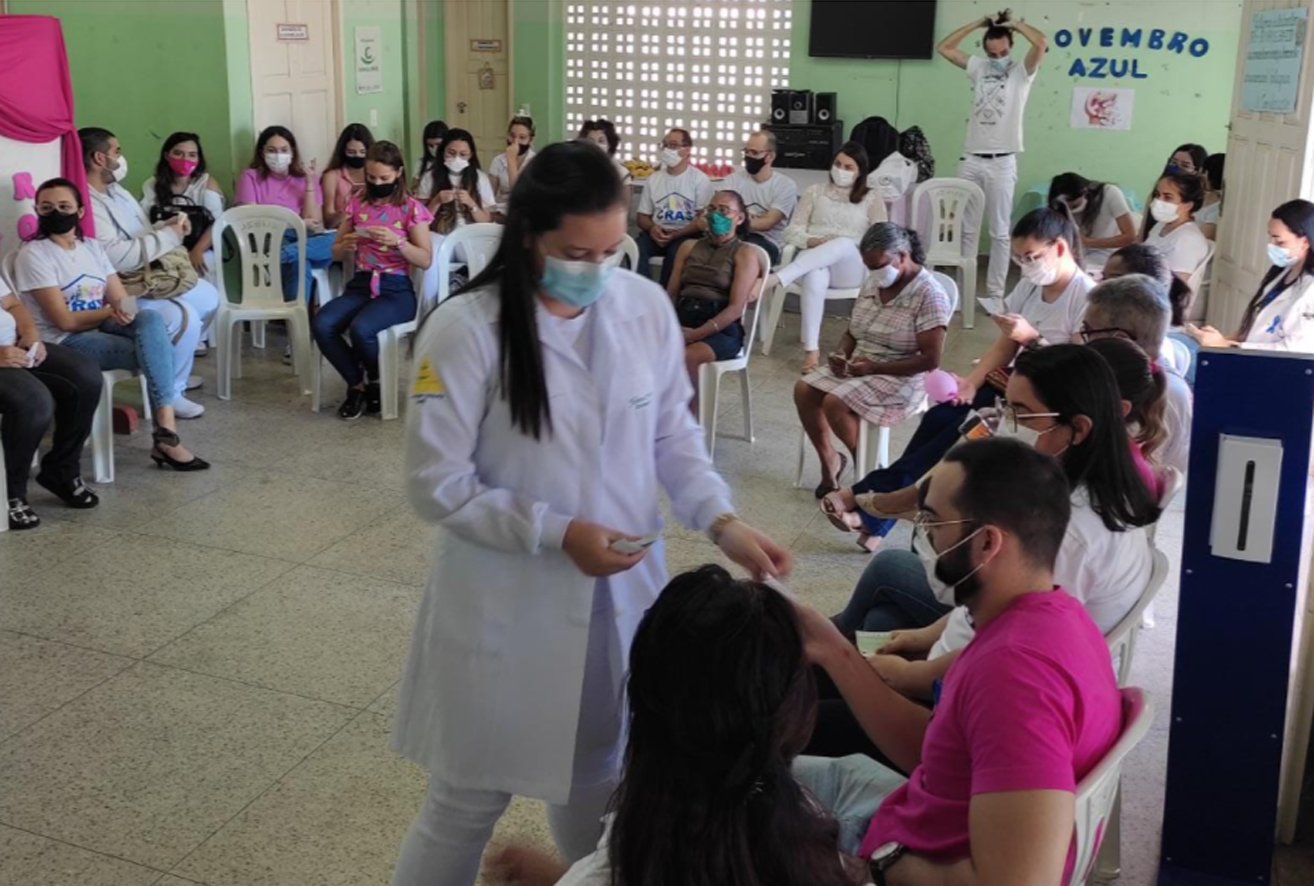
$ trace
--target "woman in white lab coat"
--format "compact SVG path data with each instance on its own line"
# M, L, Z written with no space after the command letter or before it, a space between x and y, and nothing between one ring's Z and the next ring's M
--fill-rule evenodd
M558 849L572 862L593 851L601 833L600 819L618 776L623 716L623 667L638 622L666 582L661 542L626 554L612 545L639 540L660 530L659 495L664 489L680 522L710 534L725 554L757 575L788 573L790 555L733 516L728 488L713 468L687 405L693 393L684 370L684 341L668 299L658 286L614 265L627 225L622 186L609 158L589 145L565 143L548 147L523 171L511 196L502 243L487 269L428 319L417 341L407 453L408 487L418 513L440 526L438 546L403 680L393 744L399 752L431 770L430 791L403 844L393 883L397 886L455 886L474 883L484 845L513 794L544 799Z
M1268 254L1273 266L1262 280L1259 290L1246 308L1239 330L1234 336L1226 336L1211 326L1196 327L1188 324L1185 329L1203 346L1314 353L1314 254L1311 250L1311 241L1314 237L1314 203L1298 198L1283 204L1273 212L1268 225L1269 241Z

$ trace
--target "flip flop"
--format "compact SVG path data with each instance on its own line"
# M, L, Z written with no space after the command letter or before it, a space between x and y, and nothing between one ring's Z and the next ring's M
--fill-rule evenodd
M853 527L848 524L844 519L845 514L840 513L834 506L829 498L829 494L825 497L823 497L820 503L820 509L822 513L832 525L838 530L844 533L852 533L856 531Z

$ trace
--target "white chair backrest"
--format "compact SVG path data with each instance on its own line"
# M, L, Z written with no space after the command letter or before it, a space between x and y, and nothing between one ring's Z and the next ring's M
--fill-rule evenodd
M636 241L626 233L622 242L620 251L608 261L616 266L623 266L632 271L638 272L638 247ZM624 260L628 264L621 265Z
M494 223L475 223L458 227L445 236L434 259L438 264L438 288L437 303L442 304L450 295L450 284L451 266L455 260L455 253L459 249L466 267L467 280L471 280L489 264L501 241L503 225Z
M750 297L750 302L748 308L752 310L753 315L750 319L742 355L746 358L751 352L764 302L764 291L766 280L770 273L771 264L769 256L763 248L754 244L745 244L756 254L760 269L758 280Z
M0 260L0 281L2 281L10 292L17 296L19 292L16 282L16 263L19 249L16 249L3 256Z
M1126 757L1146 735L1153 719L1154 705L1148 694L1138 688L1124 688L1122 692L1123 724L1119 739L1103 758L1078 784L1075 801L1075 831L1076 850L1073 870L1066 886L1080 886L1087 882L1097 859L1100 842L1104 836L1119 788L1121 769Z
M1192 273L1188 281L1193 294L1192 299L1198 298L1216 252L1216 241L1208 241L1206 256Z
M1164 341L1160 356L1163 363L1177 375L1185 377L1192 362L1191 350L1182 342L1172 337L1167 337Z
M949 298L950 304L950 314L955 313L958 307L959 297L959 291L957 283L950 275L937 271L931 271L932 275L945 291Z
M1142 616L1166 580L1170 567L1168 558L1147 540L1147 544L1151 544L1152 573L1148 583L1132 610L1105 636L1115 668L1118 685L1123 687L1130 674L1136 643L1142 624Z
M964 222L969 212L983 212L985 204L984 192L973 182L955 178L933 178L919 184L913 193L912 216L915 225L920 221L924 204L929 206L928 226L926 230L926 245L929 262L934 263L938 260L959 261L964 260L969 245L963 242Z
M306 229L303 219L283 206L244 205L225 210L216 222L213 231L213 242L222 244L225 231L231 230L237 245L241 285L235 299L230 296L224 274L216 275L222 299L239 303L245 307L281 307L286 304L283 291L280 257L285 231L290 228L296 233L298 261L297 304L305 304Z

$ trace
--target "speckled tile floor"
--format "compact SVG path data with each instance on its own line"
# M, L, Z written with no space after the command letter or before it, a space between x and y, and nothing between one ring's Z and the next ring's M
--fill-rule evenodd
M182 427L187 444L216 465L212 472L184 476L155 471L146 460L147 436L117 439L118 483L101 488L102 506L88 513L63 510L36 489L33 501L46 522L37 532L0 534L0 882L9 886L298 886L387 884L399 841L424 792L425 774L387 749L396 684L432 546L430 530L411 514L400 488L401 422L341 423L329 411L315 416L280 359L281 338L264 351L248 350L232 402L214 399L213 356L198 360L207 415ZM795 587L824 610L843 605L866 557L825 523L807 491L792 488L798 432L790 394L798 363L797 315L787 313L772 357L753 356L757 444L721 438L716 461L737 491L742 512L798 553ZM1159 704L1155 728L1127 763L1123 884L1145 886L1155 881L1177 597L1174 576L1157 604L1158 627L1143 636L1132 681L1151 690ZM549 844L541 805L517 800L497 833ZM717 558L713 546L697 536L672 531L666 555L673 571ZM956 320L947 345L947 366L963 369L991 337L991 329L958 330ZM1314 882L1312 853L1292 848L1275 864L1275 881L1285 886ZM1171 557L1180 557L1181 503L1165 517L1159 540ZM722 403L723 431L738 432L739 408L733 378ZM825 338L837 340L844 324L829 318ZM893 434L897 452L911 431L903 427Z

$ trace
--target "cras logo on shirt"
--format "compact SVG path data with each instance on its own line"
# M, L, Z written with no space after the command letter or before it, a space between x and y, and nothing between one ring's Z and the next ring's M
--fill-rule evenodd
M433 367L429 359L425 357L420 361L410 394L412 399L417 402L422 402L429 399L440 399L445 398L447 392L441 377Z
M670 192L655 201L653 219L662 227L686 226L694 221L697 216L697 209L692 198L676 192Z
M106 284L106 279L89 274L82 274L61 288L69 312L79 312L99 309L103 307Z

